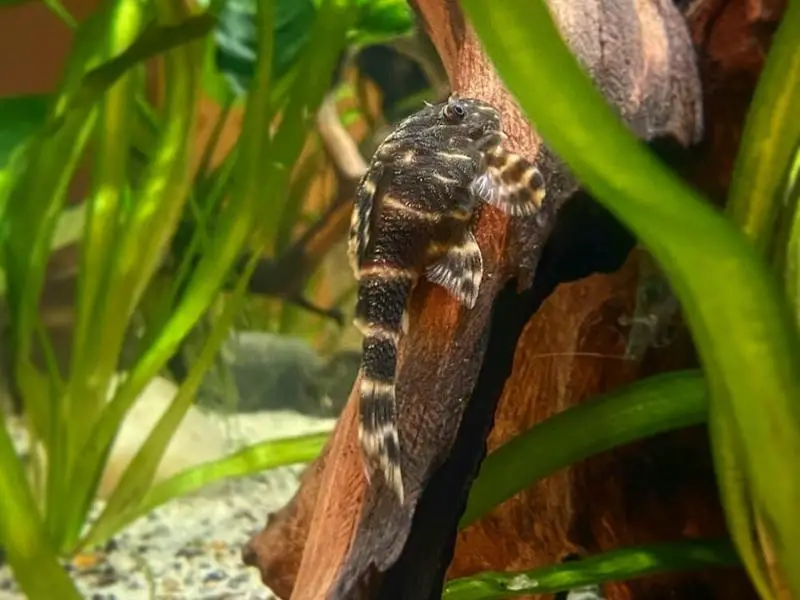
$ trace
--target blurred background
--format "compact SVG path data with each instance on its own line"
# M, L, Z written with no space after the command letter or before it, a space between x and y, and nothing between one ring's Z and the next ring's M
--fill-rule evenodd
M417 29L406 1L363 1L331 77L319 117L309 124L285 194L266 212L274 222L272 239L260 240L269 249L260 257L232 329L239 334L227 340L199 390L196 402L210 407L246 411L283 407L319 415L335 415L346 399L358 368L360 337L351 325L355 283L347 263L345 238L350 216L353 187L370 155L393 122L418 108L423 100L444 96L448 87L436 54ZM122 366L136 359L141 323L162 309L177 277L187 277L180 269L189 249L197 221L195 210L211 195L208 189L233 156L241 130L246 96L253 76L257 51L254 2L245 0L224 2L217 25L204 37L202 87L189 154L196 202L188 202L175 235L128 328ZM69 0L56 12L40 2L0 8L0 141L0 156L4 163L15 145L44 121L49 100L57 90L75 36L68 20L82 21L100 7L99 0ZM68 369L74 333L76 293L80 261L80 242L86 217L86 198L91 192L93 150L89 147L75 170L57 226L41 295L40 316L62 371ZM308 41L316 11L314 0L276 1L273 79L281 80L295 68ZM146 114L164 93L157 64L148 64L145 104L136 118L129 162L130 178L141 172L155 134ZM160 374L180 385L220 309L219 300L213 304ZM10 352L7 315L3 320L5 369L7 375Z
M243 571L239 548L294 492L301 467L318 454L349 394L359 366L362 339L352 325L356 286L345 252L354 191L374 150L396 121L448 92L446 77L430 42L418 30L406 0L196 0L48 0L0 2L0 490L0 588L18 599L21 587L33 599L42 581L44 597L72 598L62 572L37 577L38 558L27 572L20 539L43 539L49 553L92 569L110 561L84 557L114 538L123 555L152 566L172 561L196 539L214 539L224 545L225 573L237 573L266 594L255 573ZM115 591L130 598L138 569L122 566L114 572L127 588ZM90 597L101 584L78 577L78 586ZM135 540L152 537L153 522L160 522L159 542L144 546Z

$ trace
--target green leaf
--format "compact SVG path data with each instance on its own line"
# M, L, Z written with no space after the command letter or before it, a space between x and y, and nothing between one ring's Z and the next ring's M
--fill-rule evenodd
M735 428L730 421L729 415L722 413L711 413L709 421L709 428L713 441L712 450L720 488L720 495L728 520L728 530L745 565L750 565L750 578L761 596L770 599L772 595L766 576L768 572L763 557L759 551L756 535L756 525L753 518L752 501L748 490L746 478L737 456L739 452L734 434Z
M85 202L74 206L65 207L58 220L53 236L51 247L51 251L57 251L73 244L80 240L82 236L85 219L86 206ZM6 294L5 280L0 270L0 297Z
M211 31L216 23L216 18L211 14L205 13L200 15L185 18L178 22L164 23L151 23L135 41L112 59L96 66L81 78L77 87L63 102L63 110L75 109L95 102L121 77L129 70L154 57L179 47L201 39Z
M289 245L297 233L296 226L303 215L303 201L308 197L308 193L317 180L316 175L321 172L324 166L324 153L318 149L307 153L304 158L295 165L292 179L277 229L274 247L276 254L280 255Z
M249 89L255 62L255 28L254 24L255 0L229 0L220 14L220 22L215 33L216 67L225 75L235 93L244 94ZM325 3L321 0L275 0L276 15L275 26L276 51L273 64L275 81L282 81L293 73L309 41L317 10ZM414 26L413 12L405 0L352 0L348 11L354 13L354 19L348 29L347 42L358 45L377 44L411 33ZM221 98L215 76L209 73L209 84L217 98Z
M800 455L800 355L799 335L775 279L748 239L693 189L661 165L654 155L627 129L589 79L562 40L544 0L462 0L462 5L500 75L553 151L563 158L588 190L636 234L657 261L681 303L698 348L710 390L710 412L721 411L732 427L753 503L781 538L773 541L776 559L800 596L800 547L794 541L800 538L800 483L793 457ZM784 20L797 18L800 5L791 3ZM758 565L747 564L749 572L756 573ZM550 93L543 95L538 90L547 85Z
M208 246L189 282L179 304L128 376L87 443L85 454L95 463L103 456L124 413L147 383L163 365L211 303L244 244L257 228L262 228L264 205L269 206L271 194L278 200L285 192L285 181L273 167L284 156L294 162L308 131L308 124L294 115L294 111L307 111L319 85L305 86L290 90L291 110L284 114L274 140L263 132L269 132L273 114L269 98L271 80L273 38L273 15L270 4L260 2L257 13L260 50L254 88L247 98L242 134L237 149L236 172L230 198L223 206ZM124 477L90 539L94 539L115 529L121 522L120 516L132 508L144 491L164 442L179 422L188 406L200 370L193 370L175 402L165 414ZM319 57L318 49L344 37L344 31L339 22L343 17L330 8L324 8L315 28L319 38L312 43L303 64L315 74L324 73L329 56ZM223 319L197 363L206 369L208 356L212 356L227 321ZM256 264L258 253L254 253L248 269ZM83 464L92 464L85 458Z
M11 351L16 381L35 435L43 444L48 456L57 457L49 462L49 471L56 478L48 483L48 493L56 494L65 480L65 469L59 469L59 462L67 459L62 445L61 424L65 416L55 403L60 382L55 379L48 381L31 360L31 352L35 339L42 339L37 309L46 267L60 215L66 200L67 189L93 129L97 113L90 104L71 111L62 111L66 98L92 62L98 58L97 33L107 12L101 8L82 23L66 65L62 82L49 107L44 123L29 140L12 153L11 161L0 177L0 243L6 279L6 292L11 328ZM52 532L48 513L47 528Z
M298 75L288 91L289 102L285 105L281 117L281 126L274 137L272 162L265 171L263 182L270 181L273 185L268 195L262 200L264 209L261 215L262 231L268 251L273 251L278 229L282 220L281 216L287 208L285 196L291 170L298 159L305 143L307 133L315 124L314 120L325 95L330 87L331 75L337 66L340 53L346 45L346 35L355 20L356 14L348 0L324 0L318 10L308 46L298 66Z
M20 460L15 451L7 429L4 414L0 409L0 516L0 547L5 548L6 558L18 583L29 600L50 600L57 597L66 600L81 600L81 596L57 560L46 536L36 502L32 495Z
M82 241L77 298L77 321L73 338L73 369L69 389L64 400L65 410L70 416L69 431L79 442L71 442L71 452L77 453L105 403L109 382L116 367L119 345L108 341L109 334L122 338L127 320L127 313L117 313L113 324L104 319L102 313L113 292L124 294L126 290L112 288L115 263L119 257L114 251L126 225L130 195L127 170L137 84L136 73L130 70L118 77L109 75L108 80L114 81L103 96L100 104L91 196L87 204L86 224ZM125 51L139 35L145 16L140 2L136 0L121 0L115 4L109 20L105 42L106 55L112 57ZM106 88L107 80L98 87Z
M214 324L211 333L206 339L200 353L169 407L159 420L127 468L99 517L80 545L96 544L107 539L127 522L126 515L135 512L151 485L159 464L177 428L191 407L198 388L211 365L223 341L231 326L234 315L239 307L248 282L257 263L259 257L253 256L241 277L232 298L228 299L224 310Z
M0 169L5 168L13 151L17 149L22 142L32 137L45 122L51 98L47 95L29 95L23 96L0 98Z
M548 594L611 581L621 581L656 574L703 569L711 567L733 567L739 564L738 556L728 540L703 540L699 539L632 547L604 553L584 559L524 572L512 573L487 572L473 576L453 580L447 583L442 600L496 600L513 597Z
M65 24L69 29L73 30L77 28L78 24L73 16L59 0L42 0L46 7Z
M778 257L777 262L783 273L784 288L794 311L796 323L800 328L800 142L799 142L787 180L785 199L785 207L782 213L781 232L776 244L775 252Z
M780 26L772 39L768 59L761 74L746 121L732 179L727 211L753 241L759 251L766 253L773 239L776 220L782 203L784 177L794 155L800 135L800 119L796 116L800 102L800 55L797 51L797 41L800 37L800 8L795 1L789 4Z
M350 32L349 38L352 43L360 45L375 44L388 41L394 38L407 35L413 31L414 23L414 14L407 0L355 0L360 9L359 18Z
M97 270L102 285L94 292L96 299L90 311L81 313L87 321L79 327L86 328L85 343L77 346L79 367L74 368L68 391L68 401L75 405L90 395L95 404L104 401L118 361L129 320L159 264L180 217L189 192L188 154L197 103L201 62L198 44L184 44L174 48L165 55L165 80L170 83L166 88L163 125L153 156L130 200L121 202L104 216L105 227L117 235L102 237L109 245L108 262ZM84 485L79 493L72 494L68 521L70 529L65 543L74 543L90 507L96 483L100 477L104 460L124 415L153 373L144 381L136 380L137 387L131 386L132 374L124 383L96 421L90 421L91 433L82 437L78 460L73 463L70 476ZM168 29L185 18L187 8L177 0L168 0L158 4L160 25ZM118 216L117 226L112 216L114 211Z
M58 250L77 242L82 236L86 218L86 203L82 203L75 206L66 207L62 212L57 224L56 230L53 237L52 250Z
M44 278L44 272L57 222L66 199L67 187L93 127L96 114L90 110L72 112L58 130L47 136L40 130L28 149L26 161L21 165L14 182L9 182L9 194L5 203L2 227L2 237L4 245L4 261L7 275L15 354L23 359L29 355L38 298Z
M487 456L473 485L460 526L465 527L486 514L493 508L544 477L564 467L604 451L638 439L704 422L707 416L707 389L701 371L684 371L660 375L636 382L606 395L597 397L552 417L506 443Z
M128 523L150 512L159 506L172 500L189 494L220 480L251 475L279 467L312 461L318 456L328 439L330 433L316 433L296 437L266 441L243 449L227 457L188 469L151 488L141 500L134 510L124 515L123 523ZM101 534L95 541L100 544L105 540Z
M256 5L254 0L228 0L220 14L219 24L214 35L217 49L215 55L217 68L226 75L234 91L240 95L250 89L256 61L257 31L255 21ZM308 43L310 32L315 20L316 10L312 0L274 0L274 16L273 31L275 47L272 59L272 78L277 81L284 78L296 63Z

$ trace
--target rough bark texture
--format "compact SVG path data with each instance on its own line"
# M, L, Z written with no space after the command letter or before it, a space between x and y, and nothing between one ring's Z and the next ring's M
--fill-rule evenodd
M700 428L662 436L601 455L543 480L455 536L456 523L488 441L489 451L528 427L587 398L650 373L694 365L694 353L685 330L668 349L650 352L641 363L621 360L628 331L618 324L618 317L632 312L638 273L638 251L628 254L633 242L612 217L580 193L538 232L540 243L550 227L556 226L540 257L495 211L483 210L476 233L492 274L475 310L465 315L440 290L424 287L415 294L411 333L402 349L399 391L402 413L401 436L409 476L409 509L401 510L387 502L381 490L367 490L355 443L355 407L349 403L329 447L312 467L295 499L250 544L246 561L260 567L265 582L284 598L438 598L443 576L461 576L487 569L523 569L551 563L574 551L600 551L634 543L718 534L724 530L704 433ZM668 136L684 144L697 139L699 121L695 82L667 2L598 1L577 3L553 0L551 8L573 49L637 134L646 139ZM697 47L706 113L706 138L683 162L682 170L716 202L724 198L744 116L774 28L782 13L783 3L753 0L702 0L684 8ZM567 173L541 144L499 82L453 0L418 0L417 6L456 91L490 100L501 108L512 147L536 160L550 182L552 211L574 189ZM607 586L608 600L635 598L756 598L742 574L708 572L657 578ZM507 283L520 263L540 261L532 287L521 295Z

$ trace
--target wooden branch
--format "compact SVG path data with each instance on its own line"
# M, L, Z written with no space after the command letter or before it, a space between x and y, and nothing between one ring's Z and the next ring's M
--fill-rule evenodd
M317 461L279 527L296 535L283 539L279 552L302 556L293 587L291 568L271 572L253 555L250 563L261 566L265 583L286 582L282 598L437 598L453 551L455 528L471 481L482 458L498 397L506 386L488 444L491 449L535 423L586 398L647 373L692 364L693 355L686 335L672 351L640 364L619 360L626 340L617 318L630 312L638 274L635 253L614 276L586 275L618 270L634 242L609 215L581 193L562 207L557 223L552 214L576 188L573 181L528 127L513 101L503 89L454 1L420 0L416 3L456 91L490 100L501 108L512 147L536 160L548 179L551 210L539 224L539 244L553 226L531 288L520 296L505 284L521 266L535 267L539 254L532 249L530 233L515 231L494 210L483 210L476 231L492 274L475 310L466 315L435 289L424 287L415 294L411 333L402 350L399 394L411 407L402 407L401 440L411 465L412 510L397 511L366 489L354 442L355 418L352 397L329 450ZM723 526L703 436L696 431L667 436L621 450L551 477L510 501L459 535L450 577L488 569L529 568L553 562L572 551L610 549L620 544L667 539L670 531L691 535L719 532ZM683 144L698 140L700 132L700 104L698 78L687 55L690 45L670 1L571 3L553 0L550 8L583 64L640 138L671 138ZM722 141L737 142L746 106L762 62L740 60L760 45L742 42L756 34L745 31L754 13L776 21L781 12L756 0L705 0L692 4L694 42L705 49L701 56L703 80L715 85L710 97L719 107L726 93L734 92L735 108L712 120L709 134L688 170L707 192L725 190L736 143L723 149ZM694 589L718 589L726 598L746 598L751 591L743 577L729 577L721 584L712 577L692 576L610 586L608 599L637 598L696 597ZM654 486L656 473L670 472L668 456L689 456L698 455L690 482L670 480L670 493L687 492L694 502L671 503L671 496L643 498L648 511L629 528L626 499L641 497L642 463ZM269 524L253 544L280 529ZM579 351L605 355L605 359L578 357ZM747 80L736 80L744 62Z

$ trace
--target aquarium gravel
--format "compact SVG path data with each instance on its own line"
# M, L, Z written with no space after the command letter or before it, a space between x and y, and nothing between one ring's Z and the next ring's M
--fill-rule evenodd
M267 512L278 508L289 499L296 488L299 467L286 467L256 476L228 482L211 490L164 505L136 522L113 538L100 551L78 555L67 567L85 598L92 600L221 600L265 600L275 598L261 582L257 570L243 566L240 555L242 545L263 526ZM7 565L0 567L0 600L17 600L25 598L16 588L9 569Z
M276 597L261 583L258 571L241 563L241 549L250 537L263 528L267 513L283 506L295 492L303 465L275 469L253 476L220 482L192 495L165 504L133 523L115 536L101 549L76 556L66 567L84 597L88 600L267 600ZM332 428L333 420L311 420L298 415L296 420L285 413L269 415L263 413L242 418L237 426L251 441L267 429L288 436L312 430L319 431ZM26 597L17 589L8 564L0 565L0 600L21 600ZM10 427L18 449L25 448L18 428ZM92 516L98 515L103 503L97 502Z

